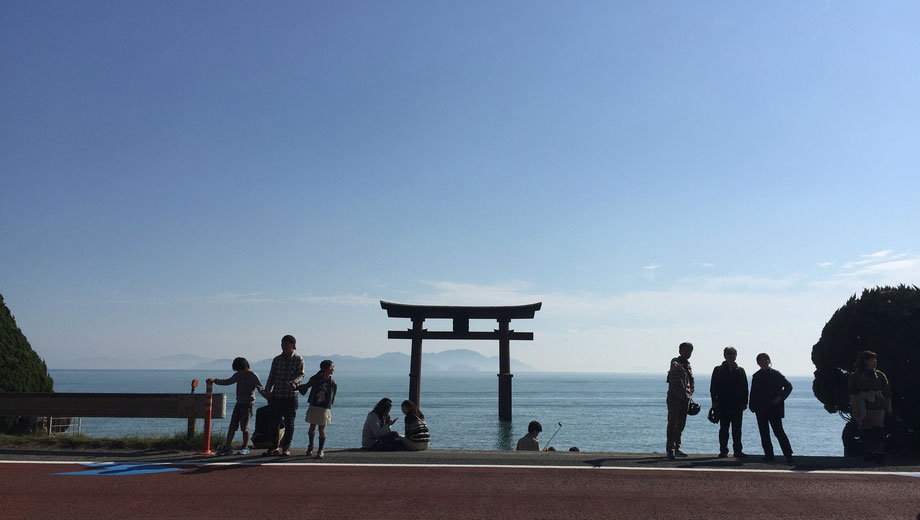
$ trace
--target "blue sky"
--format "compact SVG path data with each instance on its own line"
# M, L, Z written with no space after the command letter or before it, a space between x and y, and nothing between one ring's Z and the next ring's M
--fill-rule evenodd
M295 334L302 353L368 355L409 349L408 341L386 340L386 331L410 324L386 318L378 302L487 306L544 302L535 319L511 324L535 333L535 341L512 344L512 356L546 371L663 372L680 341L694 341L696 366L715 366L725 345L737 346L740 361L753 369L756 352L770 352L776 367L792 375L810 374L810 349L834 310L865 287L920 281L920 240L917 236L920 150L920 10L915 2L779 2L755 5L735 2L275 2L269 6L240 2L0 2L0 290L36 351L58 369L97 356L122 358L127 365L174 353L259 359L275 355L282 334ZM425 349L470 348L494 356L493 343L428 342ZM494 323L473 323L473 329L492 330Z

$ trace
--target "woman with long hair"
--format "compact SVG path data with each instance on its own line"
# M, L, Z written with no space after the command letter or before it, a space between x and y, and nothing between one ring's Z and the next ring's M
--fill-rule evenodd
M389 413L392 406L392 400L388 398L382 398L368 414L362 432L362 448L365 449L379 451L395 451L399 443L399 434L390 430L390 426L396 422L396 419L391 419Z
M428 449L430 442L430 433L424 415L413 401L409 400L402 401L401 409L405 416L405 436L402 440L401 447L408 451L420 451Z

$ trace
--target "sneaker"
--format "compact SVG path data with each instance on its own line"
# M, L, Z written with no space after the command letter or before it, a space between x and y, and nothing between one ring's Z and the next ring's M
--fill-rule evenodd
M291 455L291 451L290 449L286 449L282 451L281 451L280 455L283 457L290 457Z
M247 446L242 448L236 453L239 455L250 455L251 451L251 449Z
M672 451L668 451L667 454L667 458L673 460L676 458L675 455L676 454Z
M305 455L308 457L311 456L314 448L314 446L313 444L309 444Z
M678 449L676 449L674 453L676 457L688 457L688 455L680 450Z
M733 453L733 457L735 458L742 459L747 457L748 456L744 453L740 451L738 451Z
M226 446L221 447L216 453L216 455L221 456L229 455L232 453L232 449L228 446L224 445Z
M317 451L315 459L323 459L324 457L324 450L321 449Z
M726 452L721 452L718 454L718 458L726 458L728 457L728 453Z

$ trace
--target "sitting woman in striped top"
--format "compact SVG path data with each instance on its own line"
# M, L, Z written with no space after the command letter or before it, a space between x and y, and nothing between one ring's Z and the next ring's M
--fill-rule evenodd
M405 400L402 404L401 408L405 416L405 437L399 440L402 442L400 448L409 451L418 451L425 450L429 447L430 435L424 415L413 401L409 400Z

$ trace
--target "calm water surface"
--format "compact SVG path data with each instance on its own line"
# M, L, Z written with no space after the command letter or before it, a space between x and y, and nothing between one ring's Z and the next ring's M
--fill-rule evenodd
M539 437L543 446L558 428L551 445L566 450L575 445L583 451L636 452L664 452L666 415L664 375L520 373L513 377L513 422L497 420L497 378L494 374L474 373L458 375L424 374L421 383L421 406L432 432L432 449L513 450L517 439L525 434L529 420L540 420L545 430ZM339 390L332 410L333 424L327 427L328 448L358 448L365 415L381 397L391 397L398 405L408 394L408 376L336 373ZM229 377L233 372L110 370L50 370L57 392L189 393L191 379L200 379L199 392L203 392L207 377ZM811 391L812 378L789 378L795 389L786 403L786 429L795 452L801 455L843 455L840 436L844 423L836 414L828 414ZM82 433L93 436L119 436L186 432L186 419L141 419L83 418ZM702 414L688 418L682 449L689 453L718 453L717 426L709 423L704 415L709 407L709 376L697 377L697 401L704 405ZM746 411L742 436L747 453L762 453L754 415ZM214 420L214 430L225 434L235 398L235 387L215 387L215 392L227 393L227 418ZM304 448L307 443L307 426L304 421L305 405L301 404L295 431L294 448ZM264 399L257 395L256 407L266 404ZM393 429L402 430L401 419ZM239 431L234 441L241 441Z

